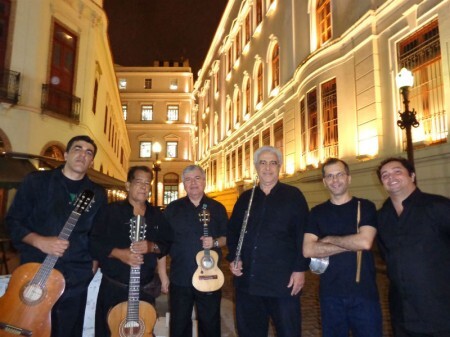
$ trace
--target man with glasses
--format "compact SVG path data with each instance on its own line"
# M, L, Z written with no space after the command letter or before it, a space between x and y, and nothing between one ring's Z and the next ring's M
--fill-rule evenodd
M391 320L395 337L450 337L450 199L443 196L422 192L416 185L416 175L414 167L407 159L399 157L391 157L382 161L377 170L378 178L389 195L378 213L379 233L378 238L380 250L386 262L390 286L389 296Z
M322 166L323 183L330 195L329 200L312 208L305 234L303 244L303 252L306 257L317 258L329 258L329 264L327 268L320 276L320 302L322 322L323 337L348 336L351 330L353 337L382 337L382 321L373 255L370 250L377 231L376 209L373 203L365 199L352 197L348 189L351 182L350 172L347 163L337 158L328 158Z
M170 337L185 337L192 336L192 313L194 305L196 306L196 317L198 321L198 337L221 337L220 316L221 289L211 292L200 292L192 286L192 277L197 268L196 254L204 249L212 249L217 252L220 261L222 247L226 244L226 231L227 215L225 207L220 203L206 196L204 192L206 181L205 171L198 165L190 165L183 170L182 179L187 195L170 203L164 213L170 225L173 240L170 250L170 282L169 293L170 315ZM200 217L203 208L209 212L208 232L209 236L204 236L204 223Z
M254 163L260 183L255 187L250 210L249 208L252 191L248 190L241 195L235 205L228 225L227 242L229 252L227 259L230 263L230 269L233 274L236 291L236 318L239 337L266 337L268 333L269 319L272 319L278 337L297 337L301 335L300 293L305 283L305 272L308 268L308 260L302 255L302 242L309 211L305 198L298 188L279 182L279 175L283 157L279 150L271 146L263 146L254 153ZM236 262L236 251L240 238L241 229L247 210L250 211L245 234L243 238L240 257Z
M167 222L159 208L150 205L148 201L152 178L152 170L146 166L134 166L129 169L125 186L128 193L127 199L111 203L101 210L91 236L91 247L92 255L99 261L99 265L103 274L96 305L95 336L107 337L111 335L108 327L107 320L109 311L117 304L128 300L130 273L130 267L140 266L140 300L153 304L155 303L154 293L151 288L152 281L155 276L155 267L159 266L162 288L167 287L168 281L165 269L165 257L158 261L167 251L170 234ZM132 222L137 220L138 215L143 217L145 225L143 231L146 235L140 240L130 239ZM114 331L113 335L118 335L119 331Z

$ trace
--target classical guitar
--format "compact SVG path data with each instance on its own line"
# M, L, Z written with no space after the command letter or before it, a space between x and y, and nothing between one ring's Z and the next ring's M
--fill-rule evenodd
M20 266L13 272L7 289L5 294L0 300L0 337L9 337L13 335L26 336L34 336L43 337L50 336L51 330L51 312L52 308L64 291L65 287L65 280L62 274L58 270L53 269L59 257L52 255L47 255L43 263L28 263ZM93 200L94 194L91 190L86 190L79 195L75 203L75 207L60 233L58 239L68 240L79 218L83 212L87 211Z
M224 282L224 275L217 265L218 259L218 254L214 251L209 249L205 249L196 254L196 260L198 267L193 276L192 281L193 286L199 291L206 292L216 291L222 287ZM200 220L203 224L203 236L209 236L208 231L208 224L210 220L210 214L205 203L200 214L199 213Z
M128 301L119 303L110 310L107 321L111 332L111 337L129 337L152 336L152 332L157 318L156 312L153 306L147 302L139 300L140 294L140 266L130 268L129 290ZM130 221L130 238L133 243L145 239L145 234L146 228L145 219L139 215Z

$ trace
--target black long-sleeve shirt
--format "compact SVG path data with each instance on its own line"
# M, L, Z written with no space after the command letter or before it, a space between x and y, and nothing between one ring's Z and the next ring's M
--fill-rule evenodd
M174 201L166 207L164 214L170 225L173 237L173 241L169 253L171 259L170 272L170 282L179 286L192 286L192 277L198 266L195 259L198 252L202 250L202 242L199 238L204 235L203 223L199 216L205 204L210 214L210 220L208 224L208 234L214 238L222 237L226 235L226 226L228 218L225 207L220 203L204 195L197 208L187 196ZM220 260L221 254L221 250L217 248L213 248L218 254Z
M378 213L378 238L381 252L386 261L388 276L390 280L390 291L391 315L393 322L403 325L408 330L419 333L431 333L441 331L450 331L450 199L441 196L424 193L417 189L403 202L403 212L398 216L391 200L388 198Z
M243 263L243 275L235 278L235 286L254 295L278 297L290 296L291 288L287 288L292 273L304 271L308 269L309 260L304 257L302 252L304 229L307 223L309 211L306 201L302 193L297 188L278 182L267 195L258 187L256 187L241 253L241 259ZM229 254L226 259L230 262L234 260L245 213L248 207L251 194L251 189L241 195L234 207L232 215L228 224L227 243Z
M109 257L111 251L115 248L123 249L129 248L132 242L130 235L130 220L134 218L133 207L127 200L112 203L101 209L95 225L92 232L90 246L93 257L98 260L102 273L108 277L123 284L128 284L130 275L130 266L115 258ZM149 241L156 242L161 251L160 256L167 253L170 237L168 225L161 211L146 202L146 211L144 216L146 225L145 240ZM142 286L150 282L154 275L155 269L157 262L157 255L152 253L148 253L144 255L144 263L141 267L140 273Z

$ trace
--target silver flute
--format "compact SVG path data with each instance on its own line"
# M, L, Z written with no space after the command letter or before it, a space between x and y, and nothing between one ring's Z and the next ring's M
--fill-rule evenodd
M243 221L239 239L236 251L236 254L234 262L234 268L237 268L239 260L240 260L241 252L247 225L250 214L250 210L251 208L255 190L257 183L258 177L256 176L254 180L254 181L248 207L245 213Z

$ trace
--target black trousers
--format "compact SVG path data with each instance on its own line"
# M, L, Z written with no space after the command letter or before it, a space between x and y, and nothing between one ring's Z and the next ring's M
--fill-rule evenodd
M221 337L220 314L221 290L206 293L197 291L193 286L186 287L170 284L169 294L170 314L170 337L187 337L192 336L192 311L195 303L198 323L198 337Z
M128 300L128 287L119 285L110 281L103 275L99 289L96 306L95 321L95 337L109 337L111 335L107 321L108 313L115 305ZM140 293L140 299L154 305L155 299L151 296L141 290Z
M68 289L66 291L55 304L51 313L52 324L51 331L51 337L82 337L86 304L87 300L88 289L87 285L85 290L81 292L77 291L74 295L74 292Z
M395 337L450 337L450 331L446 331L430 333L417 333L406 330L403 325L399 324L395 324L393 323L392 325L393 329L393 333Z

